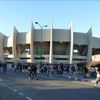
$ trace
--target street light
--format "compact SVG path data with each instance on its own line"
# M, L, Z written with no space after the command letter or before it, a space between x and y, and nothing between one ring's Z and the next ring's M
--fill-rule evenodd
M42 31L44 27L49 27L47 25L43 25L43 27L40 23L36 22L34 23L37 24L40 26L41 30L41 43L43 42L42 39ZM41 52L40 50L41 54L41 64L42 62L42 52L43 52L42 48L42 44L41 45Z
M37 22L34 23L37 24L40 26L41 30L41 42L43 42L42 39L42 29L45 27L49 27L46 25L41 26L41 24Z

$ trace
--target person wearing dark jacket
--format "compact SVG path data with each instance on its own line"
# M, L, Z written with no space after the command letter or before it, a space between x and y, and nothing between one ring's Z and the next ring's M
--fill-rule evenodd
M28 67L28 72L29 72L28 76L29 74L29 79L33 79L35 75L37 77L37 67L34 65L32 65ZM39 79L37 79L37 80L38 80Z

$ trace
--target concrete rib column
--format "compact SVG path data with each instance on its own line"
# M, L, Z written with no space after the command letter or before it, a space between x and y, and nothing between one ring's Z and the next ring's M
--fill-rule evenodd
M4 36L1 32L0 34L0 62L4 62L4 57L3 52L3 48Z
M18 48L18 53L17 51L18 58L21 54L21 50L22 49Z
M50 63L54 62L52 61L53 57L53 20L52 23L50 36L50 50L49 59L49 63Z
M16 28L14 26L13 31L13 44L12 49L13 57L13 61L16 65L17 61L17 53L16 49L17 37L18 32Z
M30 42L30 51L31 59L31 63L34 63L34 48L33 44L34 46L33 40L34 42L33 37L34 30L33 23L31 21L31 30L30 35L31 33L30 37L31 41Z
M73 56L73 41L74 37L73 30L73 25L71 21L70 28L70 52L69 59L69 63L72 64Z
M88 39L87 37L88 47L87 58L87 62L91 61L92 57L92 28L91 28L87 31Z

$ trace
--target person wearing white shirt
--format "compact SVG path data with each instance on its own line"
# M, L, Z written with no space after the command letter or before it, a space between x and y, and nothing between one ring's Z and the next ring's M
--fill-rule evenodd
M97 73L95 85L94 87L96 87L100 81L100 68L97 68L96 66L96 75Z

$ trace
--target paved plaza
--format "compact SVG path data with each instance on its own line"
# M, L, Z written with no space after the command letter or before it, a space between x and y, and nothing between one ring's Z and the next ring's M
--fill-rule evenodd
M88 81L78 81L65 79L61 78L53 79L49 79L45 76L46 77L40 76L39 75L39 80L36 80L36 78L33 80L29 80L26 72L17 72L9 71L5 73L0 73L0 100L100 100L100 88L93 88L93 84L95 83Z

